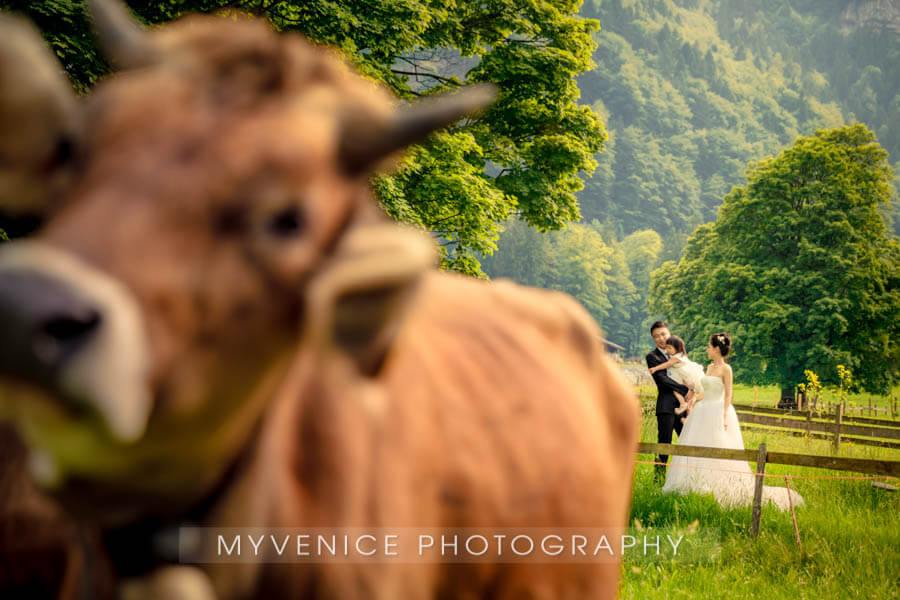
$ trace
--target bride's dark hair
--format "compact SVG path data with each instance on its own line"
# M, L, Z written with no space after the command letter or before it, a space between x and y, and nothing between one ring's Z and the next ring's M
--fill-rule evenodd
M672 335L666 341L666 345L671 345L675 349L676 353L686 353L684 341L679 336Z
M719 349L723 358L728 355L732 344L731 338L726 332L713 334L710 339L710 345Z

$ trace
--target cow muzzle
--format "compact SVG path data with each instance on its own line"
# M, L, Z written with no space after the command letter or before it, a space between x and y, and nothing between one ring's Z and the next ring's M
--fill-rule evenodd
M95 307L72 293L63 283L38 273L14 270L0 273L0 330L4 331L4 343L0 348L0 370L36 382L56 382L65 370L65 366L102 326L102 317Z
M151 396L147 379L148 363L143 323L137 303L123 285L71 255L39 243L27 241L4 244L0 249L0 331L4 332L0 346L0 415L13 421L29 445L47 446L48 430L66 423L100 422L105 431L97 433L117 443L132 442L143 435L151 406ZM56 447L50 454L67 451ZM23 388L37 393L22 393ZM49 403L54 406L34 406Z

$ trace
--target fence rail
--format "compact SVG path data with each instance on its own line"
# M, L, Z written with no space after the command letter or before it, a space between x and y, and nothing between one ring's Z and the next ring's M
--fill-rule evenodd
M785 428L778 431L791 435L801 435L813 438L831 439L836 450L839 450L841 441L864 445L894 448L898 448L898 442L890 440L900 440L900 423L894 421L866 418L847 418L843 413L842 406L838 406L835 415L823 415L814 411L800 411L762 407L755 407L736 403L735 408L742 426L748 431L774 431L765 427Z
M863 436L867 437L900 440L900 428L889 428L848 424L846 420L841 421L840 427L836 422L827 422L819 420L808 420L770 416L738 411L738 416L741 424L747 423L779 427L790 428L829 433L835 433L839 431L843 434Z
M785 435L795 437L801 437L825 441L834 440L834 434L828 434L812 432L807 433L805 430L792 430L771 428L749 424L751 426L743 427L743 432L766 433ZM841 441L845 443L850 443L857 445L873 446L877 447L895 449L900 449L900 442L895 442L875 440L864 438L842 436Z
M885 476L900 477L900 461L846 458L842 457L776 452L766 452L765 463L801 466ZM758 459L758 450L744 449L740 450L695 446L641 442L638 446L637 454L670 455L738 460L744 460L755 463Z
M749 412L761 414L779 415L800 417L804 419L811 415L812 418L834 419L835 412L829 411L816 411L784 409L748 405L735 403L734 405L736 412ZM900 429L900 421L888 418L852 417L848 417L844 412L843 422L874 425L882 427L896 428Z

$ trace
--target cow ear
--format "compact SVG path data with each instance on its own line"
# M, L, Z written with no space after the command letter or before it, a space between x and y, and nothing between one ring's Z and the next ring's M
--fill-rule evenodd
M495 85L483 83L466 87L456 93L437 96L395 109L384 123L374 124L367 120L359 122L363 115L355 113L346 118L342 128L339 156L342 165L346 172L352 175L369 173L384 159L393 153L410 145L421 141L431 133L491 104L498 94Z
M334 347L349 356L363 375L373 376L379 371L412 303L422 277L435 266L437 253L433 241L424 232L393 224L363 226L349 232L335 255L310 285L307 329L313 343Z
M133 18L127 6L118 0L87 0L86 3L95 35L104 56L114 68L123 70L147 67L162 61L162 54L150 39L143 27Z
M72 152L77 142L79 128L78 105L74 92L63 74L61 67L35 28L28 22L5 15L0 15L0 213L17 216L42 214L50 198L59 192L66 181Z

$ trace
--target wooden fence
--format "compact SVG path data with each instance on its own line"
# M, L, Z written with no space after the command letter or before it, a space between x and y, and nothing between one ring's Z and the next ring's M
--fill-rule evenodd
M866 403L860 404L858 399L848 405L821 401L814 401L813 406L813 414L823 414L834 415L837 411L838 406L842 406L844 418L853 415L876 417L882 422L893 420L900 423L900 400L893 397L887 398L888 406L875 406L874 397L869 396ZM637 365L626 365L630 370L626 372L632 382L638 386L642 402L653 403L657 395L657 390L645 368ZM781 413L790 411L791 409L777 409L773 407L779 402L779 396L768 394L760 394L764 398L758 398L758 389L753 387L753 408L757 409L759 402L770 403L774 406L769 409ZM806 413L801 409L808 408L808 402L801 400L799 412L795 401L793 413Z
M840 449L841 442L900 449L900 421L862 417L845 417L841 405L836 405L837 411L832 415L819 413L815 411L796 411L734 404L742 428L746 431L768 431L816 439L831 439L836 451Z
M875 405L873 397L868 397L868 401L867 405L854 402L848 403L840 403L822 402L814 401L810 403L804 403L802 395L798 395L798 401L795 402L794 409L808 408L811 403L813 411L822 412L833 414L837 411L838 406L841 406L845 415L857 414L861 415L866 414L872 417L879 417L880 413L884 415L881 419L891 419L895 420L900 419L900 409L896 398L888 398L888 407L880 407Z
M749 431L776 433L810 439L831 440L836 452L839 452L841 442L896 449L900 449L900 420L895 419L897 415L893 409L883 409L890 414L890 418L877 418L858 416L848 416L849 410L866 411L864 407L854 409L848 407L848 413L844 412L841 404L819 404L819 409L807 410L783 409L736 403L734 405L742 430ZM641 388L641 400L646 410L656 398L656 390Z
M706 447L641 442L638 446L637 454L670 455L737 460L757 463L756 481L751 522L751 533L754 537L758 534L761 515L763 482L765 477L765 467L766 463L810 467L880 476L900 477L900 461L846 458L831 456L810 455L780 452L769 452L765 444L761 444L757 450L740 449L742 450Z

